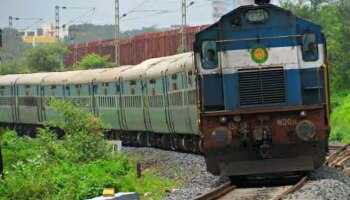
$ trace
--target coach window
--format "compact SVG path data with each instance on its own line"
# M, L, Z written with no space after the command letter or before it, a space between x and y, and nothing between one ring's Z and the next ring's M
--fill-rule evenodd
M218 65L217 46L215 41L206 41L202 43L202 67L205 69L215 69L217 66Z
M311 32L307 32L302 35L302 48L303 60L307 62L317 61L319 58L318 48L316 36L315 34Z

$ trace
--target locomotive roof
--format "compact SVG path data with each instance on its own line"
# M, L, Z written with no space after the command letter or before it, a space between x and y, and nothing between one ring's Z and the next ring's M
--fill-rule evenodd
M47 76L53 73L58 73L56 72L52 72L50 73L39 73L25 74L19 78L18 79L16 82L16 85L40 85L43 79Z
M77 71L69 71L57 73L53 73L44 78L42 82L42 85L53 85L58 84L56 85L64 84L66 84L65 83L69 77L73 76L81 72L83 70L79 70Z
M214 28L212 27L217 27L224 17L225 18L229 17L237 13L243 11L241 10L245 10L257 8L272 8L278 10L279 10L286 13L287 14L292 14L292 12L288 10L282 8L278 6L272 4L268 4L266 5L245 5L238 7L222 16L221 16L220 20L215 23L212 24L201 31L195 34L196 36L201 34L202 33L207 31L208 30Z
M11 85L15 83L18 78L21 78L19 77L26 75L24 74L8 74L10 75L5 75L0 77L0 85Z
M96 82L111 82L119 79L120 76L122 72L129 69L133 67L132 65L128 65L124 66L111 68L105 71L99 73L96 77Z
M109 68L104 68L100 69L95 69L87 70L83 70L73 76L71 76L67 77L67 84L81 84L90 83L97 77L98 73L109 70Z
M172 56L164 57L164 59L163 60L152 67L147 69L146 72L145 77L149 78L153 78L160 77L162 72L166 71L167 74L171 74L176 73L180 71L182 71L186 68L191 68L192 65L193 53L191 52L187 53L179 54Z

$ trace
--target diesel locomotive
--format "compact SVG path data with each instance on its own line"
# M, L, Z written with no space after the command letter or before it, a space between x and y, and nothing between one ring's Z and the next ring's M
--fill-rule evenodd
M329 75L327 65L326 41L321 31L321 27L296 16L288 11L264 1L257 0L255 5L242 6L226 14L217 22L196 34L193 52L147 60L137 65L106 69L43 73L6 75L0 77L0 121L2 126L35 127L47 121L62 120L62 116L50 106L49 98L66 99L80 109L88 111L101 118L104 123L110 126L113 134L127 144L193 152L202 152L205 157L208 171L215 175L226 176L240 176L264 174L305 172L319 167L324 163L328 145L330 105L329 100Z

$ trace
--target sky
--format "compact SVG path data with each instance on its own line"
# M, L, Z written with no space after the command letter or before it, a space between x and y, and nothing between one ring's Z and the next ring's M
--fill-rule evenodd
M23 19L26 18L43 18L43 23L47 23L54 22L55 16L55 6L65 6L69 8L60 10L60 18L61 24L66 23L79 24L83 23L104 24L114 24L114 6L115 0L0 0L0 28L8 27L8 20L9 16L17 17L23 20L13 21L13 27L17 29L32 28L40 28L40 21L36 20ZM122 31L152 26L165 27L176 24L181 24L181 0L120 0L120 14L128 13L127 16L122 18L120 22ZM187 2L195 1L193 5L188 7L187 21L188 25L195 25L210 24L212 21L212 13L211 0L187 0ZM91 8L95 8L95 11L85 15ZM130 12L140 4L142 5L132 12ZM78 17L82 15L84 17Z

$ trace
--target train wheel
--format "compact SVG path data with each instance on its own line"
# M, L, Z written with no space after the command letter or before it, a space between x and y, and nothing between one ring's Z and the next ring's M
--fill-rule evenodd
M149 136L149 143L151 147L156 147L156 138L154 133L150 133Z
M200 137L196 136L193 138L193 152L196 153L202 153L202 147L201 149L202 142Z
M182 150L187 151L189 151L188 139L187 136L182 136L181 142L181 146Z
M147 146L147 134L140 132L138 132L137 135L137 141L138 145L143 146Z
M172 138L172 150L177 150L181 149L181 144L179 143L181 143L180 139L177 135L173 135Z
M198 139L199 139L198 147L199 151L199 153L203 153L203 139L199 137Z
M163 135L161 136L161 140L162 146L163 148L168 150L171 149L171 139L169 135Z

